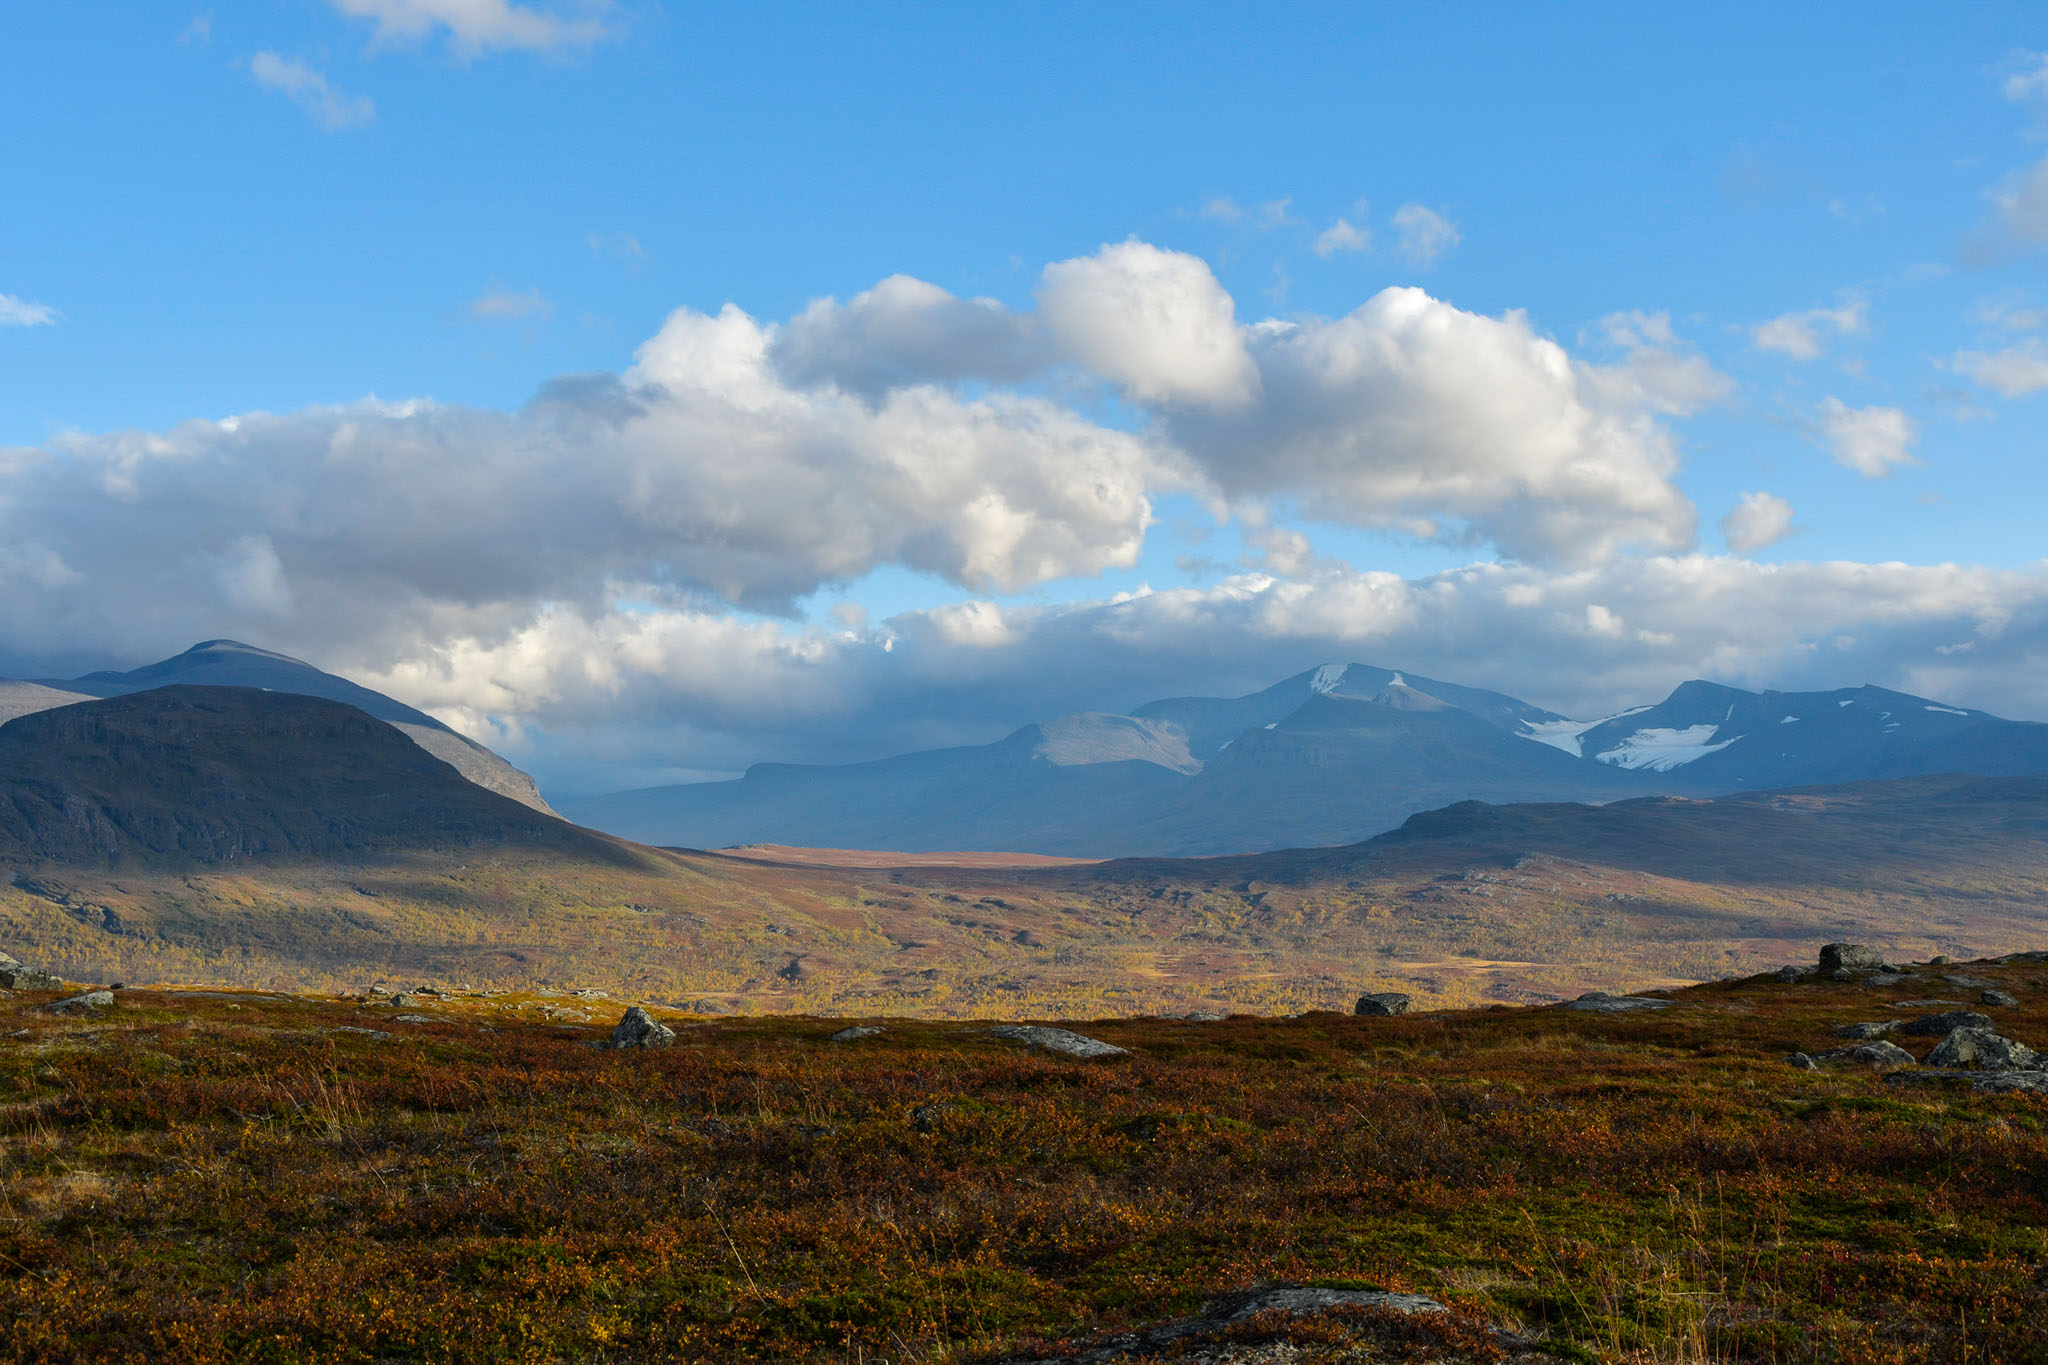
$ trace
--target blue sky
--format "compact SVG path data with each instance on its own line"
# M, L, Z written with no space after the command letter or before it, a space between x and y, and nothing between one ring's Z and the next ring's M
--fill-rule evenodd
M234 6L40 5L12 18L0 72L0 486L2 661L17 671L142 661L196 630L269 642L408 695L576 785L730 769L753 757L852 757L919 739L981 738L1050 708L1265 681L1329 651L1463 674L1565 710L1601 707L1700 673L1746 683L1910 683L2016 713L2048 715L2035 689L2048 353L2042 351L2048 164L2048 29L2037 6L1538 6L697 6L450 0L263 0ZM470 453L539 441L531 401L577 375L660 385L649 356L676 309L709 319L729 304L788 345L814 301L841 300L831 346L879 345L851 302L897 274L1002 306L1001 326L1055 342L1036 360L883 355L903 392L1048 404L1093 432L1151 514L1134 532L1128 499L1075 529L1076 465L1002 443L976 469L1037 469L1002 515L1032 526L1020 549L960 532L975 480L851 483L873 515L809 544L718 470L738 437L692 408L609 465L553 424L554 463ZM1469 470L1441 442L1379 459L1410 425L1530 378L1388 366L1287 458L1281 362L1163 351L1138 372L1118 358L1152 342L1047 310L1059 262L1090 289L1150 288L1180 263L1171 296L1232 306L1219 337L1277 318L1304 337L1399 286L1541 369L1537 341L1584 367L1570 396L1606 421L1584 450L1490 451ZM535 548L496 580L447 567L493 556L453 542L418 555L352 523L301 460L373 395L382 454L356 514L397 523L414 500ZM1418 608L1478 572L1523 608L1567 601L1500 653L1498 621ZM959 440L903 414L856 438L805 405L803 446ZM787 345L774 365L806 405L853 392L843 348L798 382ZM1397 576L1414 600L1382 617L1356 605L1377 573ZM181 423L274 413L264 436L191 434ZM724 680L699 677L676 653L746 651ZM1118 626L1112 597L1147 589L1163 600ZM888 326L950 327L927 299ZM603 525L598 491L638 529Z

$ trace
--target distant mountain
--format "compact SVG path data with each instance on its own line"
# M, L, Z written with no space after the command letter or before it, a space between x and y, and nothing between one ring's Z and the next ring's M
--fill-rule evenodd
M89 699L124 695L170 685L194 685L256 688L344 702L398 728L420 746L476 784L544 812L549 810L532 778L489 749L461 735L423 712L294 658L230 640L210 640L166 660L127 672L99 671L74 679L48 679L31 682L0 682L0 724L24 714Z
M1754 693L1707 682L1687 682L1662 702L1593 721L1574 720L1501 694L1367 665L1333 663L1238 698L1179 697L1147 703L1126 716L1090 713L1033 724L992 745L931 751L851 766L758 765L736 781L644 789L568 803L575 819L645 843L707 848L746 843L928 851L990 849L1083 856L1196 856L1354 842L1393 828L1414 813L1462 801L1599 803L1660 794L1703 795L1923 774L2048 775L2048 728L1871 687L1820 693Z
M412 851L514 846L609 863L632 857L620 845L473 784L388 724L350 705L321 698L236 687L174 685L39 711L0 726L0 862L151 867L280 858L347 859Z

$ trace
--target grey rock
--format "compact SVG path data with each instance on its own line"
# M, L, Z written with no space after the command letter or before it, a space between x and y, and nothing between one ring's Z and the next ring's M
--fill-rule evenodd
M1229 1017L1221 1011L1205 1009L1197 1009L1185 1013L1179 1017L1187 1022L1220 1022L1225 1020Z
M1999 989L1986 989L1980 993L1979 1001L1982 1005L2004 1008L2016 1008L2020 1002L2014 995Z
M851 1042L881 1035L885 1031L882 1027L854 1025L844 1028L831 1035L829 1040L835 1042Z
M1021 1025L1001 1025L989 1030L991 1036L1074 1058L1087 1059L1126 1055L1126 1049L1059 1028Z
M101 989L87 992L54 1002L44 1007L48 1012L75 1014L111 1007L116 999L111 991Z
M1950 965L1952 959L1944 955L1937 955L1932 957L1928 960L1929 965L1940 966Z
M1946 1069L1923 1069L1896 1073L1885 1078L1889 1084L1935 1085L1965 1083L1982 1093L2016 1092L2048 1094L2048 1071L1977 1071Z
M421 1024L436 1022L432 1017L418 1014L407 1013L393 1016L394 1021Z
M1818 960L1819 971L1830 972L1845 969L1882 970L1886 964L1882 954L1876 949L1865 945L1842 943L1829 943L1820 949Z
M61 989L63 983L53 974L28 967L10 958L0 966L0 989L12 991L40 991Z
M1361 995L1356 1002L1353 1014L1363 1016L1392 1016L1406 1013L1410 1004L1410 997L1406 994L1395 992L1380 992Z
M1603 992L1594 992L1563 1004L1564 1008L1577 1011L1613 1014L1670 1008L1674 1002L1665 1000L1641 997L1611 995Z
M1916 1061L1909 1052L1889 1042L1878 1040L1823 1054L1820 1060L1875 1066L1912 1066Z
M661 1048L670 1046L677 1040L674 1030L654 1019L641 1007L636 1005L627 1009L611 1036L611 1046L616 1049Z
M358 1026L336 1026L326 1030L329 1032L355 1035L380 1040L389 1040L396 1037L388 1031Z
M1988 1029L1964 1027L1950 1032L1929 1054L1926 1060L1929 1066L1945 1068L1973 1067L1981 1070L2006 1071L2035 1069L2039 1059L2033 1049L2007 1039Z
M1992 983L1982 978L1962 973L1943 974L1940 979L1943 983L1956 987L1969 989L1974 988L1989 988Z
M1169 1358L1195 1365L1272 1365L1301 1360L1300 1349L1280 1342L1270 1347L1232 1334L1263 1313L1293 1318L1346 1309L1382 1310L1403 1315L1436 1314L1448 1311L1439 1301L1423 1295L1360 1290L1315 1289L1285 1286L1240 1293L1212 1303L1200 1317L1164 1324L1141 1331L1101 1337L1053 1357L1011 1360L1007 1365L1101 1365ZM1376 1350L1369 1358L1381 1358Z
M1958 1029L1967 1028L1995 1031L1993 1022L1989 1017L1977 1012L1957 1009L1916 1019L1902 1025L1899 1031L1903 1034L1918 1036L1944 1036Z
M2037 964L2048 963L2048 950L2028 950L2010 954L1997 960L2002 964Z
M400 992L389 996L383 1003L393 1007L404 1008L413 1006L417 1003L413 994Z
M1801 1051L1790 1054L1784 1059L1787 1064L1798 1070L1811 1071L1819 1071L1820 1067L1813 1057Z
M918 1132L929 1133L935 1130L944 1118L959 1111L957 1105L947 1101L935 1101L918 1106L911 1111L910 1119L912 1127Z
M1871 974L1864 978L1864 984L1872 987L1883 988L1893 986L1908 979L1905 975L1896 972L1882 971Z
M1903 1021L1895 1019L1891 1020L1860 1022L1839 1026L1832 1031L1835 1036L1858 1040L1867 1040L1875 1038L1900 1026Z
M1849 968L1839 967L1822 973L1827 979L1838 982L1850 982L1857 979L1857 972Z
M1804 980L1809 973L1809 969L1791 965L1780 967L1773 975L1778 982L1786 984L1795 984Z
M1907 1009L1948 1009L1962 1007L1965 1002L1957 1000L1941 999L1917 999L1893 1002L1893 1007Z

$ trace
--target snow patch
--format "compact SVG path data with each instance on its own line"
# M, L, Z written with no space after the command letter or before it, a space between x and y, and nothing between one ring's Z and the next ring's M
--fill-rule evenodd
M1327 694L1336 690L1342 683L1347 666L1340 664L1327 664L1318 667L1310 683L1311 692L1322 694Z
M1966 711L1943 706L1929 704L1924 709L1929 712L1939 713L1967 717L1970 713Z
M1847 707L1855 704L1855 699L1851 698L1837 701L1838 707Z
M1396 670L1389 684L1389 687L1408 687L1403 674Z
M1795 716L1786 716L1781 719L1779 724L1787 724L1796 723L1802 718Z
M1625 768L1665 772L1726 748L1741 736L1716 744L1709 742L1720 727L1712 724L1701 724L1682 729L1653 728L1636 731L1614 748L1596 755L1598 761Z
M1558 749L1575 757L1582 757L1582 737L1585 732L1606 722L1601 720L1583 722L1565 719L1537 722L1525 720L1520 722L1523 727L1520 736Z

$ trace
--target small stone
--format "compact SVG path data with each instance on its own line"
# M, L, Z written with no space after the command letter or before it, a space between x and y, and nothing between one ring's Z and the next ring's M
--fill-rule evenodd
M1395 992L1380 992L1361 995L1356 1002L1353 1014L1363 1016L1394 1016L1406 1013L1410 1004L1410 997L1406 994Z
M1965 1027L1950 1032L1927 1057L1927 1065L1944 1068L1973 1067L1984 1070L2005 1071L2033 1069L2038 1059L2034 1050L2007 1039L1988 1029Z
M1961 973L1943 974L1940 979L1945 984L1961 988L1986 988L1991 986L1990 982L1982 978Z
M1895 1008L1916 1009L1943 1009L1958 1008L1964 1005L1964 1001L1944 999L1917 999L1892 1002Z
M1848 982L1856 979L1856 972L1846 967L1839 967L1822 973L1829 979L1838 982Z
M1796 1069L1807 1071L1819 1071L1820 1067L1813 1057L1801 1051L1790 1054L1784 1059L1786 1063Z
M1987 1016L1970 1010L1951 1010L1916 1019L1901 1026L1900 1033L1918 1036L1944 1036L1958 1029L1967 1028L1993 1031L1993 1021Z
M1870 974L1863 980L1866 986L1882 988L1896 985L1907 979L1904 975L1896 972L1883 971Z
M1808 969L1792 965L1780 967L1773 975L1777 981L1784 984L1795 984L1804 980L1808 973Z
M1914 1058L1906 1050L1886 1041L1879 1040L1861 1044L1855 1047L1823 1054L1822 1060L1838 1061L1877 1066L1914 1066Z
M2016 996L2002 990L1986 989L1980 993L1980 1003L1987 1006L2005 1008L2016 1008L2020 1003Z
M399 993L389 996L385 1003L394 1007L404 1008L413 1006L416 1002L414 995L409 993Z
M100 989L90 991L54 1002L44 1008L50 1012L76 1014L109 1007L114 1004L114 996L109 990Z
M1888 1020L1853 1023L1837 1027L1833 1030L1834 1036L1858 1040L1867 1040L1875 1038L1900 1026L1902 1020Z
M1832 972L1843 969L1882 970L1886 963L1879 951L1866 945L1842 943L1830 943L1820 949L1818 960L1819 969L1823 972Z
M881 1035L885 1031L882 1027L856 1025L842 1029L830 1036L830 1041L843 1043L856 1041Z
M990 1030L991 1036L1071 1057L1085 1059L1126 1055L1126 1049L1059 1028L1019 1025L1001 1025Z
M417 1014L397 1014L392 1017L395 1021L421 1024L435 1022L431 1017Z
M655 1020L641 1006L632 1006L626 1010L611 1036L611 1046L616 1049L661 1048L670 1046L677 1040L674 1030Z
M943 1118L956 1112L958 1106L950 1102L939 1101L921 1105L913 1109L910 1116L912 1126L917 1132L931 1133Z

